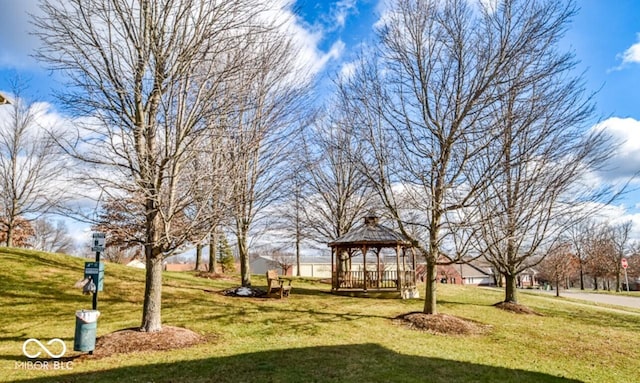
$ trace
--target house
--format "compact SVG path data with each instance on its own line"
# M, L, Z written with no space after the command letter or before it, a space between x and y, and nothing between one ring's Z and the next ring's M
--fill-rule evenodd
M448 265L439 265L437 268L438 281L442 283L459 284L481 286L488 286L495 285L495 278L491 266L479 260L473 260L466 263L456 263ZM425 267L423 264L418 267L418 274Z
M518 275L517 282L517 286L521 288L533 288L539 286L539 282L537 277L538 275L538 271L532 268L528 268Z
M282 275L297 276L297 267L295 257L289 257L286 259L277 259L269 255L261 255L252 258L250 265L251 273L263 275L267 270L276 269ZM310 256L302 256L300 261L300 276L306 277L323 278L331 278L331 263L330 258L326 257Z
M289 261L285 262L281 261L278 261L271 256L267 255L259 255L261 256L251 257L250 264L250 269L252 274L259 274L264 275L269 270L275 269L279 271L277 272L282 275L292 275L292 266L288 266L284 271L282 265L285 264L295 263L295 261L291 262Z
M126 264L126 266L135 268L144 269L146 268L146 264L140 260L138 259L134 259L132 260Z
M490 267L484 266L480 263L472 263L474 262L458 265L461 271L462 283L466 285L486 286L495 285L495 280L493 271Z

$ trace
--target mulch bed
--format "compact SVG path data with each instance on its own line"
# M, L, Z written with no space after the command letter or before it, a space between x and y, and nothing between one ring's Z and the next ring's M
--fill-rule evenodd
M444 314L427 314L420 312L412 312L400 315L393 319L395 322L406 326L411 329L429 332L434 334L449 335L476 335L483 334L489 331L491 326L482 324L474 321Z
M542 316L543 315L538 313L526 306L517 303L511 302L501 302L494 304L494 307L507 311L519 314L534 315Z
M185 348L204 343L210 340L209 337L203 336L185 328L169 326L163 326L161 331L157 332L142 332L137 328L131 328L118 331L98 337L93 355L87 357L101 358L116 354L129 353L147 351L160 351Z
M222 291L221 294L225 296L240 297L265 297L268 293L264 290L259 288L247 287L233 287L235 288L230 288Z

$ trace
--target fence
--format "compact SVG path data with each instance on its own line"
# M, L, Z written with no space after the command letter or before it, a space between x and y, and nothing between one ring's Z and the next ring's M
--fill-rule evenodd
M381 272L377 271L368 271L361 270L357 271L345 271L339 272L337 288L362 289L398 289L398 272L395 270L386 270ZM415 287L415 270L407 270L400 272L403 277L404 285L403 287ZM365 275L366 277L366 287L365 284Z

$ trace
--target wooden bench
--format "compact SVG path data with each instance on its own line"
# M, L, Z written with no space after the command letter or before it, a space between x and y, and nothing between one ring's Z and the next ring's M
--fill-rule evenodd
M278 276L277 270L268 270L266 274L267 281L268 285L268 289L267 294L275 293L279 293L279 298L288 297L292 287L291 284L291 279L283 279ZM289 281L287 285L285 285L285 281Z

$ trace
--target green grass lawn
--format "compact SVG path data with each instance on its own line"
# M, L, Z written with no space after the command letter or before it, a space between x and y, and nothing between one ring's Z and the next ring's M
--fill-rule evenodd
M28 360L22 353L22 344L28 338L65 340L68 350L66 357L78 354L72 351L76 310L91 307L91 297L83 295L72 285L81 278L84 260L66 256L11 249L0 249L0 381L61 382L433 382L640 382L640 312L636 310L613 311L596 306L570 304L554 297L520 294L521 302L539 312L543 316L523 316L499 310L491 306L502 299L502 292L470 287L439 285L439 311L493 326L487 334L472 336L446 336L412 331L394 323L391 318L403 313L421 310L424 301L336 296L327 293L329 286L312 280L294 280L291 298L282 300L226 297L212 292L239 285L238 281L208 280L194 277L191 273L164 273L163 324L188 328L207 336L210 342L182 350L122 354L100 359L84 359L73 362L71 370L30 370L20 367ZM107 263L104 290L99 296L98 336L121 329L138 326L140 322L144 284L144 271ZM266 286L264 278L255 276L253 282L255 287Z

